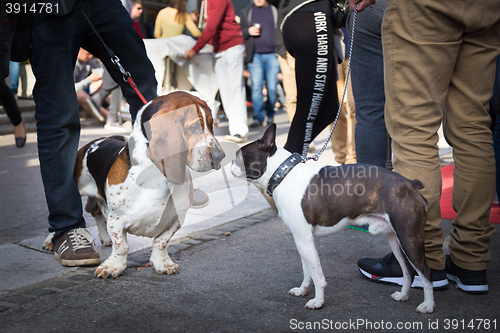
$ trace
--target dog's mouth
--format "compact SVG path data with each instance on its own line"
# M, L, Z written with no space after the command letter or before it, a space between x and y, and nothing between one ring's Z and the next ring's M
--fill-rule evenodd
M240 151L239 150L236 154L236 158L232 160L230 169L232 174L235 178L246 178L246 174L244 165L244 161L242 155Z

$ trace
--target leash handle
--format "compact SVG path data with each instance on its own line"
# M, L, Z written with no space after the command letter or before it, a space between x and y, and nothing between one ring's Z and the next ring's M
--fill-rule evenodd
M132 78L130 72L126 71L124 67L121 65L120 60L114 53L107 45L102 38L94 26L85 12L82 7L79 7L83 15L90 26L105 48L109 55L112 63L118 67L123 76L123 80L129 83L129 84L144 104L148 102L141 93Z

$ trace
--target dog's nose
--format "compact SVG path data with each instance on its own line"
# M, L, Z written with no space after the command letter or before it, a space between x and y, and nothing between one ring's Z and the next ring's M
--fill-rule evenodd
M224 158L226 156L223 150L219 147L214 147L216 148L212 149L212 155L213 165L215 169L219 169L221 164L221 162Z

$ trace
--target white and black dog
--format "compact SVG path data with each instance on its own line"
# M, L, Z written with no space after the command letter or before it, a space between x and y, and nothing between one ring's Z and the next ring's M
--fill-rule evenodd
M273 196L280 216L292 233L302 261L304 277L301 287L293 288L288 293L297 296L305 296L312 280L315 286L315 297L307 302L306 308L321 308L324 303L324 290L327 284L321 268L320 261L314 243L314 236L321 236L335 233L353 224L362 225L369 224L369 231L373 234L386 233L391 248L402 268L404 279L403 289L390 295L395 301L407 301L413 273L407 264L411 264L420 277L424 291L424 301L415 310L422 313L432 313L434 309L433 289L430 271L425 257L424 242L424 230L427 214L427 201L418 192L423 186L419 180L411 181L398 174L376 166L359 164L339 166L326 166L316 163L312 165L301 163L301 157L275 145L276 125L272 124L266 131L262 138L246 145L239 150L231 166L231 173L238 178L245 178L250 182L263 189Z

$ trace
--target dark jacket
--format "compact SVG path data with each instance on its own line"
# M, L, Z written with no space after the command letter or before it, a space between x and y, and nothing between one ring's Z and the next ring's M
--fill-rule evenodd
M245 64L246 64L252 61L255 50L254 41L254 37L250 36L248 30L250 26L252 12L253 12L254 5L253 3L241 10L240 23L241 28L245 42ZM282 35L279 24L279 18L278 11L275 6L269 4L272 10L274 19L274 31L275 53L282 55L286 55L286 50L283 43Z
M3 9L0 13L0 79L9 75L9 61L21 62L27 60L29 56L31 41L31 29L33 22L33 12L28 9L25 13L23 9L16 14L11 7L6 5L16 3L21 5L21 8L29 8L36 3L35 0L18 0L14 1L4 0L0 0L0 6ZM59 16L65 15L74 10L75 5L78 0L50 0L46 2L52 4L52 10L51 14Z

